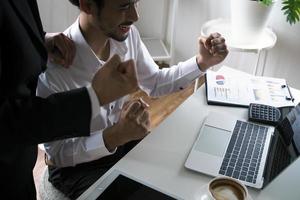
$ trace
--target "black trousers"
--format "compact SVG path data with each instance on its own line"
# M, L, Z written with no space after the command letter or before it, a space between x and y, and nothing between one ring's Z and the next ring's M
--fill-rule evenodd
M48 166L49 172L49 181L59 190L71 199L76 199L95 182L106 172L117 162L133 148L140 140L138 141L133 141L126 144L118 148L115 154L107 156L97 160L86 163L79 164L73 167L68 167L60 168L52 166Z

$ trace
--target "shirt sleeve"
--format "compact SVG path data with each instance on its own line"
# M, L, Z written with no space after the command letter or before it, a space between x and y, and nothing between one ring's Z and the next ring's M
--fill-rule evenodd
M104 107L100 106L98 99L94 90L91 85L86 86L89 95L91 104L92 112L91 117L90 128L91 132L95 132L94 131L103 129L107 127L106 117L107 113L106 109ZM36 94L38 96L45 98L52 94L72 89L73 88L66 88L66 86L62 87L59 83L64 81L58 80L54 78L56 74L49 71L48 72L49 68L45 73L43 73L39 76Z
M159 96L164 95L181 90L187 87L193 81L200 76L206 74L200 70L197 64L195 56L191 58L186 61L182 62L168 68L159 69L157 65L153 60L147 49L143 43L137 31L133 31L136 36L138 56L137 54L137 65L138 80L141 88L151 96Z
M62 167L74 166L78 164L95 160L111 154L115 153L115 151L109 152L105 146L103 139L103 132L101 131L91 132L91 136L87 137L81 137L62 140L57 141L44 144L45 150L48 156L48 158L55 166Z
M92 119L96 117L98 115L100 115L99 104L100 106L98 98L92 86L90 85L88 85L87 88L89 96L91 101L92 109Z
M91 103L92 111L91 113L92 117L90 126L91 128L91 132L90 137L82 137L67 139L60 140L53 142L45 143L44 146L49 159L56 165L62 167L70 166L74 166L79 163L86 162L112 154L113 152L109 152L106 147L103 140L102 130L103 130L108 126L107 121L107 112L105 108L100 106L99 105L98 99L93 88L89 85L87 88ZM55 81L54 74L49 73L49 75L47 71L39 76L37 90L37 95L42 97L46 97L53 93L57 93L66 89L59 85L59 81Z

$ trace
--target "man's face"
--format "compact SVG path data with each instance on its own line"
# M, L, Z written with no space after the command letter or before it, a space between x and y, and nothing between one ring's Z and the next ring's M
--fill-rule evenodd
M138 20L139 16L137 10L137 5L139 0L104 0L104 5L102 9L97 8L95 17L94 15L94 20L93 24L103 32L106 36L114 39L118 41L124 41L128 36L129 31L132 24Z

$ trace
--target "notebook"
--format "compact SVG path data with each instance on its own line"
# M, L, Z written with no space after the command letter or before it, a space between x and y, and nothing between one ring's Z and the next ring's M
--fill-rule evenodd
M228 176L239 180L248 186L260 189L265 185L271 181L285 168L294 160L298 157L300 148L300 105L298 105L282 120L276 128L275 127L252 123L234 116L229 113L223 113L211 112L204 121L199 134L191 150L185 163L185 167L189 169L213 176Z

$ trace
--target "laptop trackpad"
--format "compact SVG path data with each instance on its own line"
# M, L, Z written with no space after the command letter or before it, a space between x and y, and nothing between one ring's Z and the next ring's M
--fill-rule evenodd
M219 157L223 157L232 134L231 133L230 131L225 130L210 126L209 126L205 124L201 135L198 140L195 147L196 150Z

